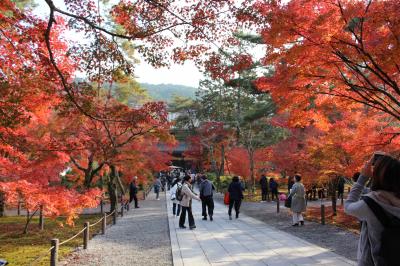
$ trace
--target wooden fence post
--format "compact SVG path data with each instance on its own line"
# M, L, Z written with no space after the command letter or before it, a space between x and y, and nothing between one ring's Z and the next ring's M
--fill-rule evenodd
M89 236L90 225L89 222L85 222L84 227L85 229L83 233L83 248L86 249L88 248Z
M104 214L104 203L102 198L100 202L101 214Z
M118 212L116 208L114 211L113 218L113 224L115 225L116 224Z
M58 255L59 243L59 239L52 239L51 242L51 247L53 247L51 251L50 260L50 266L56 266L58 262Z
M102 227L102 234L104 235L106 230L107 222L107 218L106 214L103 214Z
M280 211L280 202L278 197L277 202L277 213L281 212Z
M321 206L321 224L324 225L325 225L325 206L323 203Z
M40 230L44 230L44 224L43 209L43 205L40 206L39 221L39 228Z

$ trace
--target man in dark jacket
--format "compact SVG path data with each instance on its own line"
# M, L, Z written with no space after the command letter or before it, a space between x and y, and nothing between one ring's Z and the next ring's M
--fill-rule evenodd
M213 221L213 212L214 208L213 193L214 187L212 183L212 182L207 179L206 175L201 175L201 181L199 191L200 189L200 197L202 204L202 212L203 220L207 220L207 208L208 210L208 214L210 218L210 221Z
M138 189L136 185L136 183L137 177L135 176L129 186L130 200L131 203L133 199L135 203L135 208L139 208L138 203L137 195Z
M244 188L243 187L239 181L239 177L238 176L234 176L228 188L230 202L229 203L229 209L228 211L229 219L232 220L231 211L232 213L232 208L234 205L236 214L236 218L239 218L239 213L241 202L243 198L243 192Z
M271 200L274 200L274 195L278 201L279 200L278 197L278 183L273 179L275 178L270 178L269 182L269 186L271 191Z
M264 202L268 199L269 201L268 188L268 181L265 175L263 174L261 177L259 182L261 187L262 197L262 202Z

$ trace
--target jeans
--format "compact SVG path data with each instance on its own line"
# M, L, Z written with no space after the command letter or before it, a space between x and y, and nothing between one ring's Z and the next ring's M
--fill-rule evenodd
M240 198L239 200L233 200L231 199L229 203L229 206L228 215L231 216L233 206L234 206L236 215L237 218L239 214L240 204L241 206L241 202Z
M180 214L181 209L181 205L177 203L173 203L173 215L179 216Z
M271 199L274 200L274 195L276 198L276 200L279 200L278 195L278 191L279 190L275 189L271 191Z
M211 196L207 196L202 198L202 215L203 217L207 217L207 208L208 210L208 214L211 218L213 216L214 204L213 197Z
M130 201L131 203L133 199L134 200L135 206L136 209L138 207L138 203L137 194L133 194L130 199Z
M183 227L185 223L186 217L186 212L188 213L189 227L191 227L195 226L194 218L193 216L191 207L186 207L182 206L182 210L180 215L179 224L180 227Z
M268 189L264 188L266 189L262 189L262 201L266 201L268 199L269 201L269 198Z

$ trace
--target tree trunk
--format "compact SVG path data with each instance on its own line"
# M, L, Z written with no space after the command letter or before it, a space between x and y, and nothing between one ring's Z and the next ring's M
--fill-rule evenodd
M223 176L224 175L225 159L225 149L223 144L221 147L221 161L219 173L219 176Z
M251 181L251 190L252 196L254 196L255 188L255 184L254 167L254 151L251 149L248 150L249 154L250 167Z
M31 216L29 210L27 210L27 215L26 219L27 218L23 233L23 234L27 234L28 230L29 223L30 223L33 217L39 209L39 208L35 210L32 214Z
M108 182L108 190L110 201L110 212L116 210L118 202L117 201L117 188L115 184L111 178L110 179Z
M214 147L212 146L210 146L211 165L211 169L214 174L215 172L217 183L220 184L220 180L219 169L218 169L214 154Z
M3 192L0 192L0 217L4 216L5 214L5 196Z
M336 209L337 204L337 200L336 193L333 193L331 197L332 202L332 206L333 216L336 216L337 214L337 207Z
M92 179L92 169L86 169L85 174L84 180L84 184L85 188L90 188Z
M118 186L120 190L122 195L125 194L125 191L122 183L119 177L117 169L115 165L110 165L111 172L108 184L108 188L110 197L110 202L111 206L110 209L111 213L115 208L117 211L118 203L118 188L117 190Z

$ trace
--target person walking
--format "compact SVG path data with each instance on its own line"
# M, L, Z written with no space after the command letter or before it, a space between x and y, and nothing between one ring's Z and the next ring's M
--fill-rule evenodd
M156 195L156 200L159 200L159 197L160 189L162 185L162 184L159 178L156 178L153 185L154 185L154 191Z
M203 220L207 220L207 208L210 221L213 221L213 215L214 205L213 194L214 186L211 181L208 180L206 175L202 174L204 175L201 175L201 180L202 180L199 186L200 193L200 197L202 204L202 212Z
M177 178L172 182L171 186L172 186L170 190L170 197L173 203L173 207L172 209L174 217L175 215L178 216L180 215L181 207L180 203L176 197L176 193L179 187L180 190L182 186L182 185L179 178Z
M388 155L380 153L375 153L369 161L365 163L357 180L353 186L345 202L345 212L349 215L353 216L362 221L362 225L359 242L357 258L359 266L388 265L399 265L398 254L399 250L398 246L399 240L400 216L400 161ZM370 192L362 196L367 182L370 182Z
M263 175L265 174L261 175L260 181L259 181L261 189L262 194L262 198L261 202L263 202L267 201L267 198L269 201L268 188L268 181L265 175Z
M137 177L138 176L134 176L132 181L131 182L129 186L130 204L134 200L135 208L139 208L138 203L137 195L138 189L136 185Z
M279 200L278 195L278 183L273 179L275 178L270 178L269 182L269 186L271 191L271 199L273 202L275 196L276 200Z
M181 201L180 204L182 208L180 217L179 222L179 228L185 229L186 228L185 223L186 217L186 213L188 214L189 226L189 227L192 231L195 227L196 229L194 218L192 212L192 199L196 199L196 200L200 201L200 199L197 195L193 193L192 188L191 181L191 177L187 174L183 179L182 189L181 191L183 196Z
M338 194L337 199L339 200L343 199L344 195L345 184L345 180L344 177L341 176L339 177L338 178L337 190Z
M298 174L297 173L294 177L294 182L295 182L290 192L289 197L292 197L291 205L291 209L293 217L293 226L299 226L300 222L300 225L304 225L304 219L302 214L306 209L305 190L304 186L301 182L302 177Z
M236 215L236 219L239 218L239 214L240 210L241 202L243 198L243 189L242 185L239 181L239 177L238 176L234 176L228 188L229 196L229 209L228 211L229 219L232 220L232 209L234 205Z

